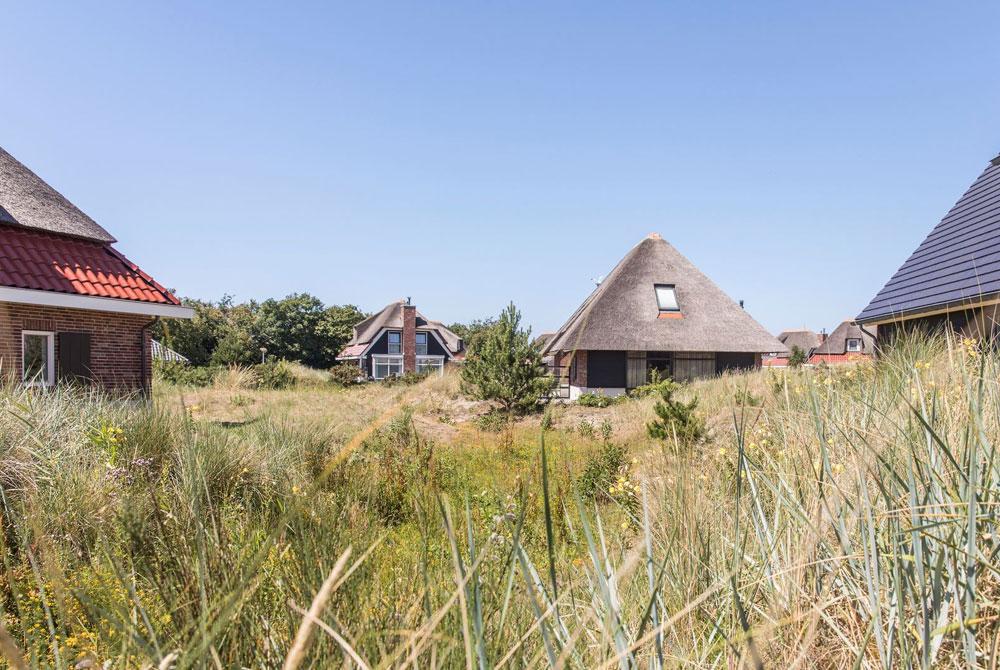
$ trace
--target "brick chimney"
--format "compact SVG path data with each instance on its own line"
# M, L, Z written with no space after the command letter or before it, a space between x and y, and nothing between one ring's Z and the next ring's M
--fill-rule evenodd
M403 373L416 372L416 308L408 300L402 307L402 318L403 324L402 339L403 361Z
M820 346L826 342L828 336L825 330L825 329L820 332L818 336Z

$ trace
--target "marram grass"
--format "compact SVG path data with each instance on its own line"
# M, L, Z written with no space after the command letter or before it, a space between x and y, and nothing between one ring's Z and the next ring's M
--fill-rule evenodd
M478 431L452 380L433 380L413 387L252 391L221 386L196 393L168 389L150 408L65 389L44 395L8 387L0 393L0 655L11 667L296 668L355 667L792 668L995 667L999 655L997 502L1000 473L1000 357L975 342L914 339L874 365L758 372L696 383L683 392L698 395L710 437L693 447L645 438L652 401L635 400L601 409L556 408L543 435L538 415L492 434ZM611 443L628 454L601 480ZM586 498L575 483L585 471L590 482Z

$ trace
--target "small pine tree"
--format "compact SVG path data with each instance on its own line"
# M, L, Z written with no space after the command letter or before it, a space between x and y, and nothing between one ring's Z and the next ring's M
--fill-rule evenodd
M512 302L501 314L497 322L473 342L462 369L462 389L465 394L475 399L495 402L506 412L524 411L534 407L551 387L552 381L542 361L540 352L531 342L530 329L524 330L520 328L521 315Z
M651 422L647 424L647 431L650 437L667 441L673 441L675 434L679 443L683 445L692 445L705 436L705 420L695 412L698 405L697 397L686 403L673 398L673 394L680 386L674 382L667 380L656 385L661 398L653 407L657 418Z
M790 354L788 361L788 365L791 367L798 367L802 365L806 362L806 354L798 345L793 345Z

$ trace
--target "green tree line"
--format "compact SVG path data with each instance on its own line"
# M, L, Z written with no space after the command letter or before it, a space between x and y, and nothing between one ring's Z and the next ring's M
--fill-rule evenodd
M195 309L192 320L175 319L158 322L153 329L153 337L189 359L193 365L250 365L261 361L261 347L266 348L266 357L300 362L311 367L328 368L334 365L336 356L352 335L352 327L368 315L353 305L326 305L316 297L306 293L296 293L283 298L237 303L228 295L217 301L185 299L184 304Z
M182 303L194 309L194 317L189 320L171 319L157 322L152 330L153 337L199 366L252 365L261 361L261 347L266 348L266 358L300 362L313 368L326 369L336 364L336 357L352 336L353 326L369 315L353 304L325 305L319 298L307 293L296 293L280 299L240 302L227 295L216 301L185 298ZM494 318L474 320L468 324L456 323L449 325L471 348L497 322Z

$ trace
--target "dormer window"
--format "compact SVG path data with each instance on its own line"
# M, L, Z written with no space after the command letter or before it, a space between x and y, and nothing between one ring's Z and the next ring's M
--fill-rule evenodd
M401 333L398 331L390 331L388 334L388 354L401 354Z
M861 352L861 338L848 338L846 341L846 352Z
M674 285L656 284L654 288L659 311L661 313L671 313L680 311L676 296Z

